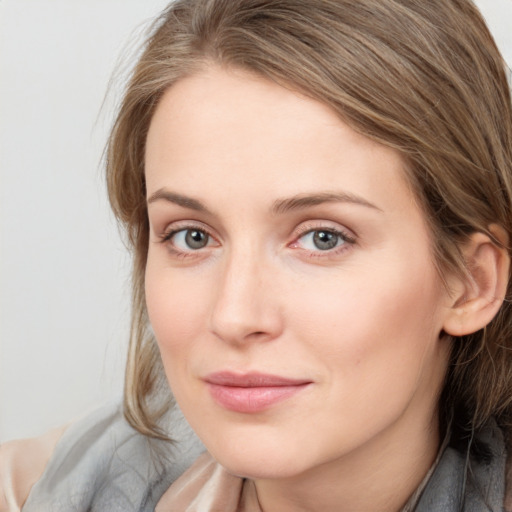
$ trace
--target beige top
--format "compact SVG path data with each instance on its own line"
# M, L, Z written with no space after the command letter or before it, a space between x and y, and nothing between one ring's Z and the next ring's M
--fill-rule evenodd
M178 511L183 512L206 511L241 512L261 512L254 486L251 482L231 475L220 466L206 451L164 494L158 503L155 512L161 512Z
M66 429L68 424L50 431L41 437L29 439L11 441L0 445L0 512L19 512L25 501L32 487L42 475L49 459L58 441Z

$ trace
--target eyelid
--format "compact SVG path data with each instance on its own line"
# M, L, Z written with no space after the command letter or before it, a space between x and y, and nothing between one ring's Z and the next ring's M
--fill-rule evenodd
M217 238L209 227L198 221L188 220L184 220L182 221L176 221L166 226L158 236L162 242L168 241L173 235L181 231L188 230L194 230L194 229L205 232L207 234L213 239L217 240Z
M323 231L321 230L337 233L344 237L348 242L355 243L357 239L357 235L351 230L339 224L331 222L333 221L317 220L319 221L308 221L300 225L296 229L297 233L294 237L296 240L305 235L311 232L316 231Z

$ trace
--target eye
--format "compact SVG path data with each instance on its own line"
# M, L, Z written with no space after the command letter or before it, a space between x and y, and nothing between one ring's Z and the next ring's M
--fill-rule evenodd
M311 230L302 235L297 241L295 245L307 250L314 251L328 251L339 247L351 241L351 239L343 233L332 229L317 229L315 230Z
M196 228L189 228L173 231L166 235L164 241L171 241L173 246L177 249L183 251L193 251L201 249L211 244L211 236L206 232Z

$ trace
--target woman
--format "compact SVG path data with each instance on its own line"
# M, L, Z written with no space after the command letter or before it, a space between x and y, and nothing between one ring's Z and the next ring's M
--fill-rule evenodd
M28 478L17 478L24 510L138 510L307 511L510 510L506 462L512 392L510 282L512 163L512 110L504 63L476 8L467 0L258 1L254 0L185 0L172 3L157 21L125 93L107 150L107 177L111 204L134 249L133 320L125 390L124 419L108 410L68 428L53 449L60 432L54 436ZM207 451L194 438L171 405L168 384L181 411ZM19 461L23 446L3 454Z

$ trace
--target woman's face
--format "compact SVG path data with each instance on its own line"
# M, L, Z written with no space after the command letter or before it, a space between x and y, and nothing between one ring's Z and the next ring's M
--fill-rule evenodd
M147 139L146 172L151 232L146 273L147 307L171 388L185 416L213 456L234 473L255 478L292 476L331 463L335 464L414 449L415 439L431 436L436 444L436 403L447 363L448 341L439 337L451 302L435 270L425 220L404 177L403 163L398 153L357 134L324 105L244 72L213 67L183 80L166 92L154 115Z

